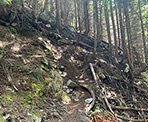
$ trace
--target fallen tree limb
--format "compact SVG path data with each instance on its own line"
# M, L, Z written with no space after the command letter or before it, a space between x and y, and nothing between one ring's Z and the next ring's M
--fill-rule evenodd
M89 106L85 108L85 112L88 113L89 113L89 112L93 107L95 103L96 98L95 95L95 94L92 89L91 89L87 87L83 86L85 88L89 91L93 99L93 100Z
M146 119L134 119L130 118L132 119L118 115L115 115L120 119L121 119L125 121L136 122L148 122L148 119L144 120Z
M111 106L112 109L125 110L140 111L143 111L148 112L148 109L140 108L135 108L127 107L115 106Z
M99 82L101 82L101 80L99 78L97 79L97 77L95 73L94 69L91 63L89 64L93 75L93 77L97 86L97 88L99 88L100 92L104 97L105 102L110 111L111 111L111 113L115 115L112 109L111 106L109 103L106 96L106 92L104 88L104 94L103 91L101 89L98 83L98 79L99 79Z

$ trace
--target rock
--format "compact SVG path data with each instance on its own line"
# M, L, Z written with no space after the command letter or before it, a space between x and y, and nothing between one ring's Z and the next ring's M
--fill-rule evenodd
M71 88L76 87L78 86L74 81L70 80L68 80L67 83L68 88L69 87L73 87Z
M65 73L64 71L61 75L62 77L66 77L67 75L66 71Z
M65 104L69 104L71 101L71 99L66 92L63 92L62 96L61 99L62 97L62 102Z
M47 84L46 92L47 90L48 92L52 97L57 98L61 98L61 97L63 90L62 91L63 85L63 79L60 74L60 73L56 71L52 71L49 78L45 78L45 79L44 83Z

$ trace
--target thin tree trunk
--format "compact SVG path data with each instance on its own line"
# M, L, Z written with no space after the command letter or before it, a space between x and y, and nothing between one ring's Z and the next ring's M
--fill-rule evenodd
M100 28L99 33L100 31L99 40L103 40L103 34L102 36L103 31L102 22L102 12L103 14L102 9L102 2L100 0L99 4L99 8L100 6L99 11L100 21L99 22Z
M119 12L119 16L120 28L121 37L122 43L123 52L124 54L123 53L124 57L126 57L126 51L127 53L126 49L125 38L125 30L123 24L122 14L122 10L121 1L119 0L117 0L118 8Z
M74 4L75 12L75 25L76 31L78 27L78 23L77 18L78 17L77 14L77 0L74 0Z
M94 37L96 37L96 22L95 9L95 0L93 0L93 29Z
M80 35L82 31L81 21L80 14L80 0L77 0L78 10L78 20Z
M129 1L123 1L124 9L125 18L126 24L126 28L128 43L128 48L127 53L130 70L131 78L131 83L132 85L134 81L133 66L133 60L132 49L132 45L131 40L132 42L131 37L131 31L130 26L131 28L130 24L129 13L128 8L129 10Z
M91 30L89 30L90 26L89 23L89 19L88 6L88 0L84 0L83 2L84 10L84 16L85 28L85 32L88 36L89 31Z
M99 30L100 30L99 26L98 15L98 1L97 0L93 0L94 16L93 19L94 17L94 26L96 31L94 32L97 32L95 37L94 48L94 53L96 53L97 43L97 42L99 39L100 34Z
M59 0L55 0L56 4L56 24L57 28L56 26L57 31L60 31L61 27L60 15L59 12L60 12L59 9Z
M64 12L64 7L63 9L64 3L66 1L62 0L58 0L60 1L60 10L61 14L59 15L61 15L61 19L64 21L65 21Z
M146 45L146 40L145 33L144 29L142 16L141 9L141 2L142 1L138 0L139 14L141 25L142 34L143 44L145 57L145 62L148 63L148 59Z
M112 4L112 0L110 0L110 6L111 16L113 28L114 39L115 47L115 56L118 60L118 49L117 42L116 29L115 25L114 16Z
M111 43L112 44L111 38L110 27L109 16L108 11L108 7L107 0L104 0L104 6L105 18L107 31L108 38L109 44L109 48L111 55L112 53Z
M33 0L32 7L33 8L32 11L33 19L36 23L37 19L37 8L38 0Z
M121 45L120 34L119 21L118 11L117 6L117 2L118 1L114 0L115 8L116 20L117 30L118 38L119 46L118 44L119 48Z

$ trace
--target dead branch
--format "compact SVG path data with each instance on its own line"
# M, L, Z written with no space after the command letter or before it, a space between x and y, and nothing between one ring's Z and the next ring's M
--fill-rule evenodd
M112 109L125 110L140 111L143 111L148 112L148 109L140 108L134 108L128 107L116 106L111 106Z
M126 121L135 122L145 122L146 121L147 122L148 120L147 118L147 120L143 119L132 119L118 115L116 115L118 118Z
M95 103L95 99L96 100L95 94L93 90L87 87L83 86L85 88L88 90L93 98L93 100L91 104L87 107L85 108L85 112L88 113L89 113L89 112L93 107Z
M113 115L114 113L112 109L111 106L108 101L106 96L106 92L104 88L104 94L103 91L101 89L101 86L98 85L98 80L93 67L91 63L90 62L90 66L93 76L93 77L98 88L99 88L100 88L99 91L100 89L100 92L104 97L105 102L107 106L111 112ZM100 78L99 81L101 82Z

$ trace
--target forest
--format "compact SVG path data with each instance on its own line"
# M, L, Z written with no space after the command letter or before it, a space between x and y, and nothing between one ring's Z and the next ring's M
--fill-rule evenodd
M0 122L148 122L148 0L0 0Z

